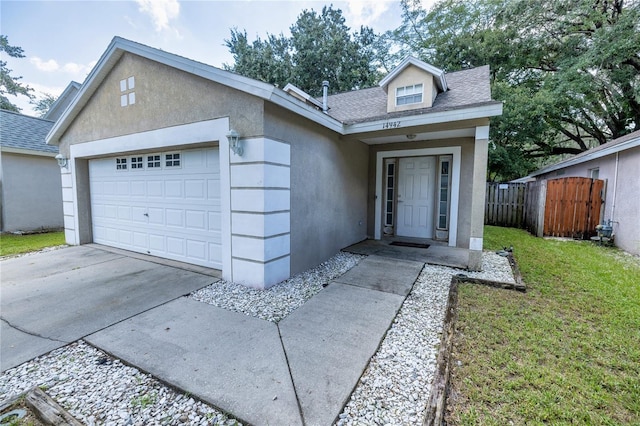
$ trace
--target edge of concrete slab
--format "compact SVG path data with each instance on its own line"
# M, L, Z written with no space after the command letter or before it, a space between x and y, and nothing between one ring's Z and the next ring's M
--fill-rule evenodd
M89 243L84 245L90 247L111 253L146 261L166 266L168 266L218 278L222 278L222 271L216 269L178 261L126 250L94 243Z
M191 393L204 402L247 424L303 424L294 388L276 324L185 298L181 298L85 338L89 344L159 379L170 387ZM159 349L163 355L162 359L151 355ZM198 326L194 326L193 319L197 321ZM134 341L136 345L126 343Z

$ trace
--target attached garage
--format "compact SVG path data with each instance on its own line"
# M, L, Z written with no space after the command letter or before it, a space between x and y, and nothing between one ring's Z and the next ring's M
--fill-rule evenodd
M89 160L89 175L93 242L161 257L218 269L222 268L220 173L219 148L212 148L157 152L133 153Z

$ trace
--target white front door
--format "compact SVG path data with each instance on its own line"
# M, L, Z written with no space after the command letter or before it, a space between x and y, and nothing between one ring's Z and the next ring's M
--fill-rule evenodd
M435 175L436 157L407 157L399 159L399 169L398 182L396 235L410 237L433 238Z
M219 149L211 148L121 155L116 157L93 159L89 162L93 242L217 269L222 268L220 180Z

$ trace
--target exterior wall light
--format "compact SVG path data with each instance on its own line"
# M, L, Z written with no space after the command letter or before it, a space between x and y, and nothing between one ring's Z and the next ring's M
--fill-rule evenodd
M64 155L59 153L59 154L56 155L55 158L60 168L67 168L68 164L68 160Z
M416 138L416 135L414 134L407 134L406 137L407 139L412 140Z
M243 152L243 148L240 143L239 139L239 135L235 130L231 129L226 135L227 139L228 139L230 148L233 152L235 155L242 156Z

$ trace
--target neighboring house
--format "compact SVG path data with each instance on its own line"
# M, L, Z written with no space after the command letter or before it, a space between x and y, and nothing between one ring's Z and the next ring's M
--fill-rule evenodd
M609 220L614 221L615 245L630 253L640 255L640 130L627 135L611 141L553 165L541 169L528 176L525 180L540 180L570 177L584 177L601 179L606 181L603 223Z
M51 106L43 117L45 119L53 121L57 121L65 110L71 103L79 91L81 86L80 84L72 80L69 85L65 89L62 93Z
M0 227L2 232L30 231L48 229L58 229L63 227L62 196L60 170L54 157L58 152L58 147L45 144L45 138L55 122L0 109Z
M485 181L490 117L501 114L503 104L491 100L488 66L449 74L409 56L381 82L379 87L334 95L318 101L292 85L282 89L154 48L115 37L69 106L46 138L70 161L62 170L66 240L70 244L98 243L219 269L225 279L263 289L322 262L342 248L367 238L381 239L386 234L443 240L450 246L468 249L470 269L481 267Z

